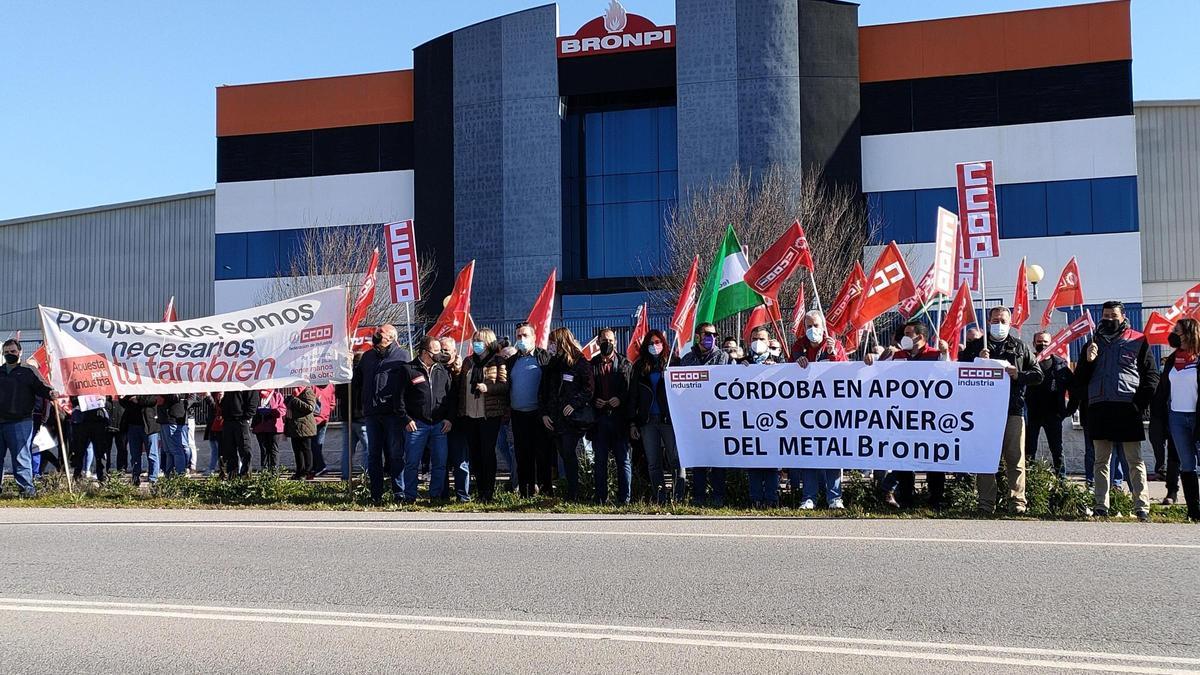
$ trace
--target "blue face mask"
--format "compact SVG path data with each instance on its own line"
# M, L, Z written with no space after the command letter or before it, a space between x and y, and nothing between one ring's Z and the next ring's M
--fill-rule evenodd
M523 352L528 352L532 351L533 346L531 341L525 338L518 338L515 345L518 351Z
M472 346L473 353L478 356L483 354L486 350L486 345L481 341L473 341Z

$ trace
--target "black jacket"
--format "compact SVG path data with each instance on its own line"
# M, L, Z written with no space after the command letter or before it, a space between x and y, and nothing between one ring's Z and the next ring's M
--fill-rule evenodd
M550 417L557 430L563 430L563 410L568 404L576 410L590 406L594 398L594 390L591 363L579 358L573 365L568 365L561 356L551 358L544 368L540 391L542 415Z
M639 426L645 425L649 420L650 411L653 402L657 400L659 409L664 421L669 423L670 419L666 393L667 374L665 368L661 373L657 387L652 388L649 373L643 373L640 362L636 362L631 366L630 387L630 408L627 414L631 422ZM672 355L668 365L673 366L679 365L679 359Z
M998 343L987 336L967 343L966 347L959 353L959 362L974 362L986 345L991 359L1005 361L1017 368L1017 378L1011 381L1008 416L1016 416L1024 414L1025 394L1027 387L1037 386L1043 381L1043 373L1035 361L1031 349L1015 335L1011 334Z
M1027 386L1025 398L1028 414L1035 417L1049 417L1066 418L1068 410L1066 396L1072 385L1073 374L1066 360L1056 355L1038 362L1043 375L1042 382L1035 386Z
M233 422L251 422L257 409L257 391L228 391L223 394L220 401L222 416L226 424Z
M393 371L390 380L391 391L386 393L403 425L415 420L428 424L438 423L452 419L456 416L458 402L454 386L454 379L447 367L436 363L427 369L418 359L412 361Z
M157 420L157 396L151 395L122 396L120 401L124 410L120 428L123 432L132 426L142 427L147 435L160 432L160 425Z
M592 372L594 391L593 400L602 396L602 392L606 383L611 396L619 398L620 405L615 409L606 405L602 408L597 408L598 415L627 417L629 406L630 363L624 355L614 352L611 371L606 375L602 375L603 361L604 356L598 355L591 360L590 364Z
M160 425L165 424L170 424L183 425L187 423L187 414L189 399L188 395L163 395L161 403L157 407L157 420Z
M23 364L17 364L10 372L6 365L0 365L0 421L14 421L32 418L36 398L50 398L51 389L42 378L39 372Z
M105 429L115 429L118 420L114 421L114 409L115 401L113 397L105 397L104 405L98 408L86 411L80 410L78 398L73 396L70 401L75 411L71 418L73 424L77 426L84 426L92 428L101 427Z
M378 349L373 348L364 353L353 375L356 385L355 393L361 395L363 416L388 414L394 409L390 396L399 388L392 381L395 372L404 368L412 358L408 352L402 349L396 344L391 344L386 352L380 353Z

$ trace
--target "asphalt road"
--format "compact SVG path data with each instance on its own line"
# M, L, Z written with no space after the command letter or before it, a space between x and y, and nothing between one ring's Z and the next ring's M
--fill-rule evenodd
M1065 669L1144 672L1200 672L1200 528L1178 525L964 521L796 520L625 517L580 517L239 511L65 510L0 509L0 672L40 673L85 672L528 672L1026 672Z

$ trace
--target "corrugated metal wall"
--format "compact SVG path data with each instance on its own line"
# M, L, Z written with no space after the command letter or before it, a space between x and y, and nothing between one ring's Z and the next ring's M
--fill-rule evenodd
M1135 103L1137 147L1139 214L1142 235L1143 282L1185 281L1194 279L1200 254L1200 101L1166 101Z
M134 321L160 320L167 299L174 294L180 319L212 314L213 306L215 219L213 190L39 217L0 221L0 257L3 261L3 287L0 296L0 340L18 328L26 338L41 334L36 310L26 310L40 304L75 310L84 313Z

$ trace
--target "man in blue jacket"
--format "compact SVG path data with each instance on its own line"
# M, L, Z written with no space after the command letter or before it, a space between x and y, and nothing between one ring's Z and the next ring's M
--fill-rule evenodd
M3 478L3 465L5 456L11 456L14 478L25 496L35 496L32 468L33 409L37 398L53 399L53 393L37 371L21 363L21 344L13 338L3 342L2 352L4 361L0 368L0 484Z
M372 503L379 504L383 498L385 464L392 494L397 501L404 499L404 428L393 412L391 398L396 374L410 359L409 353L396 344L397 332L394 325L384 324L377 329L373 337L373 347L364 354L354 375L357 390L362 393L362 409L366 425L368 453L368 471Z

